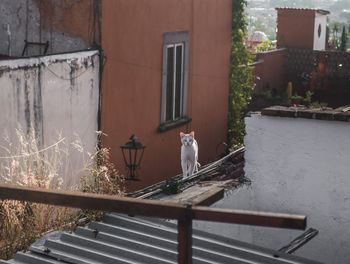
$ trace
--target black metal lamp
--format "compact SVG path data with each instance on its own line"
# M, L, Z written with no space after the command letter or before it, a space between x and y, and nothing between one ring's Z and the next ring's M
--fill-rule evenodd
M129 139L129 141L125 144L119 147L121 147L121 148L125 164L128 169L129 173L128 180L138 180L136 177L136 171L140 166L142 160L145 147L145 146L140 143L142 142L139 142L137 137L133 134Z

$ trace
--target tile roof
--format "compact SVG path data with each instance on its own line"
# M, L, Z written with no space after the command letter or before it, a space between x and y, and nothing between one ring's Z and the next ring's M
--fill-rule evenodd
M326 15L331 13L330 12L330 11L325 10L321 9L305 8L299 8L283 7L278 7L274 9L279 10L286 10L303 11L311 11Z
M176 224L170 222L150 219L123 216L115 213L110 213L105 215L102 221L91 222L87 227L79 227L73 232L52 232L36 242L25 252L18 252L13 259L6 261L0 260L1 264L65 264L69 263L73 264L132 263L169 264L177 262L177 229ZM194 229L193 242L193 263L200 264L222 264L226 263L235 264L256 263L265 264L317 264L318 262L287 254L227 238L200 231Z

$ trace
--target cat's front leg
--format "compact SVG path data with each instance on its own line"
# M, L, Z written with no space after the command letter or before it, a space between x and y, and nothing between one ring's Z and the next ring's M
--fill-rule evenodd
M189 162L189 176L193 176L192 175L194 172L195 167L193 163L194 162Z
M181 161L181 163L183 175L184 178L187 177L188 172L187 169L187 162L185 161Z

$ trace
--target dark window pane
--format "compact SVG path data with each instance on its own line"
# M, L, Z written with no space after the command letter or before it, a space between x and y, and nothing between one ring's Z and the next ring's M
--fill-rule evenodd
M183 65L182 60L183 46L181 45L176 47L176 73L175 92L175 118L181 117L182 111L181 112L182 96L182 81L183 83L182 76L183 75L182 72L183 72L182 65Z
M174 72L174 47L168 47L167 50L167 78L166 97L166 121L173 120L173 92Z

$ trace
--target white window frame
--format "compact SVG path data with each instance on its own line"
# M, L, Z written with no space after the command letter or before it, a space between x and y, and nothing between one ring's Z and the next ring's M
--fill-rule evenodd
M183 98L184 90L183 92L184 84L183 85L184 77L184 53L185 47L184 43L174 43L176 44L171 44L167 45L167 51L169 48L173 48L174 52L173 57L173 83L172 87L173 97L172 103L173 107L172 112L172 120L169 121L174 121L181 118L183 115ZM176 100L177 74L177 49L178 47L182 47L181 67L180 68L181 72L180 87L180 116L176 118ZM167 86L166 88L166 94L168 91ZM168 57L167 59L167 64L168 62Z
M188 32L175 32L173 33L165 33L163 37L163 61L162 84L161 109L161 124L168 123L172 123L186 118L187 108L188 67ZM174 48L173 59L173 84L172 88L173 96L172 100L173 102L172 117L171 121L166 119L167 115L166 110L167 112L167 91L168 51L169 48ZM180 98L180 116L176 118L176 103L175 105L176 97L176 62L176 48L180 46L182 47L181 69L182 73L181 75Z

